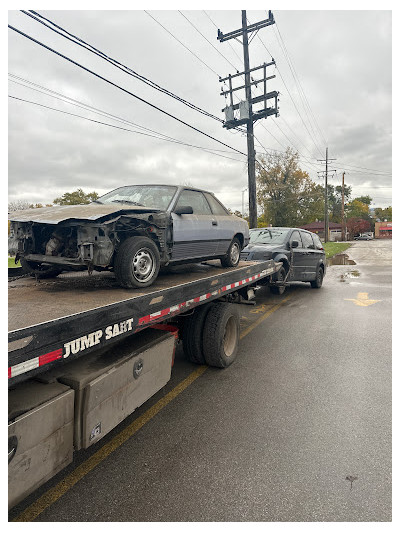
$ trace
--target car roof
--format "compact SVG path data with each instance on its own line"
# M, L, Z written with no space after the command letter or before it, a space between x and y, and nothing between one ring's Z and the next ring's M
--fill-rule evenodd
M193 186L187 185L168 184L154 183L146 183L148 184L138 183L140 184L135 184L123 185L119 187L117 187L117 189L121 188L137 186L143 186L164 187L174 187L180 190L185 189L187 189L201 192L208 193L214 195L212 191L201 189Z
M250 229L250 231L265 230L294 230L303 231L309 233L314 233L302 228L292 227L277 227L271 226L269 227L264 227L254 228Z

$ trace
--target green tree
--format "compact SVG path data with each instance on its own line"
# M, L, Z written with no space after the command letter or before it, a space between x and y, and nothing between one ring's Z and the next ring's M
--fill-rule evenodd
M328 184L328 208L329 216L330 220L337 223L341 223L342 199L342 185L335 186ZM351 186L345 185L344 188L344 199L345 203L349 201L351 194ZM324 214L320 217L323 218Z
M80 187L77 190L70 193L68 192L64 193L62 196L53 200L54 204L65 205L73 205L88 204L98 199L99 196L97 192L94 191L89 193L85 193Z
M299 167L299 154L289 147L283 154L276 152L260 159L261 164L257 168L257 196L258 202L262 207L264 213L262 223L264 225L272 224L274 226L296 226L314 220L323 205L323 197L321 187L316 185L311 179L308 174Z
M386 218L386 220L391 222L392 220L392 206L388 206L387 208L375 208L374 213L375 211L375 218L381 220L379 221L384 221Z

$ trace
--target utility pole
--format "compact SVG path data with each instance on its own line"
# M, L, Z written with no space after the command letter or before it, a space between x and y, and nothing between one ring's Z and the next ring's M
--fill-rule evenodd
M229 90L220 92L222 96L229 94L230 98L230 105L224 109L226 117L224 125L227 129L233 128L243 124L247 125L248 178L249 204L249 224L250 228L257 227L256 175L255 170L256 155L254 147L254 122L261 118L265 118L270 115L278 116L278 93L274 91L270 93L266 93L266 81L275 77L274 75L269 77L266 76L266 68L270 65L275 65L273 58L271 62L252 69L250 69L249 51L249 42L248 38L249 34L262 28L271 25L275 23L273 15L269 10L268 19L249 25L247 23L246 10L242 10L242 26L240 29L224 34L219 30L217 39L221 42L242 36L242 40L244 61L244 71L241 73L238 72L225 78L220 78L220 83L229 80ZM233 103L233 92L240 89L245 89L245 101L235 105ZM264 94L255 98L252 98L251 86L264 82ZM264 75L262 79L252 81L250 73L263 68ZM245 84L239 87L233 88L232 83L232 79L244 75ZM253 111L253 104L264 102L264 109L255 113ZM275 98L275 106L267 109L267 100ZM234 111L240 108L240 119L235 118Z
M325 199L324 222L324 238L325 242L329 242L329 224L328 201L328 166L330 161L333 161L337 159L328 159L328 147L326 147L326 158L323 160L316 160L322 162L320 161L325 162Z
M345 241L346 239L346 231L344 219L344 185L345 187L344 179L345 173L343 170L342 179L342 208L341 212L342 228L342 239L340 240Z

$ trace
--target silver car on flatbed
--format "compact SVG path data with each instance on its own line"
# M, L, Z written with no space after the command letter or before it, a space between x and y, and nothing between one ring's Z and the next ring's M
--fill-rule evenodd
M10 239L17 251L16 260L20 260L25 270L39 277L52 277L64 270L113 270L120 285L129 288L150 286L156 278L161 266L219 258L223 266L233 267L238 264L241 250L249 243L249 229L246 221L231 214L212 193L191 187L166 185L131 185L115 189L89 205L60 206L19 211L11 214Z

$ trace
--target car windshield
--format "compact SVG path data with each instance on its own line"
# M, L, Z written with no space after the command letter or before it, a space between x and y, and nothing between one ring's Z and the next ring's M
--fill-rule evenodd
M250 243L265 244L283 244L286 238L287 234L289 230L283 229L270 228L268 229L263 229L250 231Z
M117 203L155 208L163 210L167 209L177 189L176 187L164 185L135 185L118 188L100 197L96 202L104 204Z

